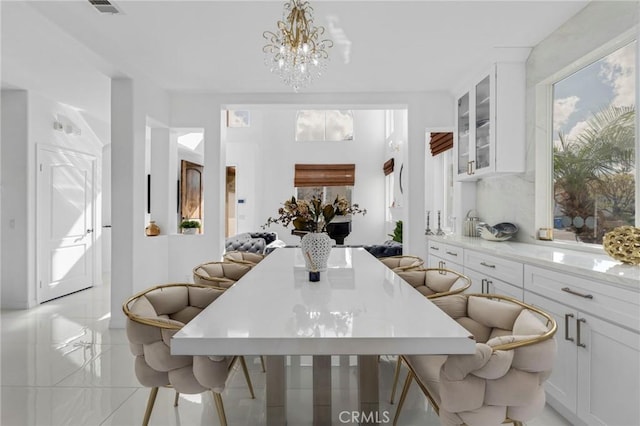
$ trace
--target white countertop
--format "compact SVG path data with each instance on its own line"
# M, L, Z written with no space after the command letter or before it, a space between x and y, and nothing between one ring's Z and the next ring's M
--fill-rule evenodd
M506 241L502 242L487 241L481 238L477 238L448 235L443 237L437 236L427 236L428 239L476 250L533 265L550 268L564 272L585 276L591 279L603 281L623 287L640 291L640 266L625 264L614 259L604 253L594 253L561 247L555 245L533 244Z
M473 353L476 345L466 330L362 248L334 248L331 253L328 270L322 273L320 282L309 282L301 251L297 248L279 248L270 254L252 270L176 334L172 341L172 354L213 355L323 355L434 354Z

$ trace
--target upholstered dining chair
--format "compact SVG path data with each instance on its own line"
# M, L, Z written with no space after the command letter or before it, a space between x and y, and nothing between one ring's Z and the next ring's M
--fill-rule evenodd
M241 251L228 251L223 256L223 260L227 262L237 263L252 266L254 266L265 258L265 254L256 253Z
M256 263L251 263L247 260L237 261L226 259L222 262L209 262L198 265L193 270L193 275L194 283L204 285L211 286L223 290L228 289L254 267ZM240 252L243 259L259 259L253 256L261 256L260 260L264 259L264 255L259 255L254 253ZM262 371L265 372L266 370L264 357L260 356ZM237 254L233 254L235 259ZM226 255L234 252L228 252Z
M385 257L379 258L380 261L395 272L404 271L408 270L422 267L425 261L419 257L410 255L400 255L396 256Z
M236 262L223 262L215 261L201 264L196 266L193 270L193 275L194 283L226 289L230 287L252 269L252 265L238 263Z
M461 293L468 289L472 284L471 279L464 275L455 271L444 268L418 268L395 272L402 278L416 289L420 293L430 299L434 299ZM390 402L393 404L402 364L401 358L397 358Z
M435 299L432 301L475 336L476 344L476 353L468 355L401 355L409 370L400 398L394 420L396 424L411 383L415 380L439 416L442 425L497 425L503 423L512 423L520 425L536 416L544 408L545 402L544 382L551 374L556 352L555 335L557 324L551 316L535 307L505 296L481 294L459 294Z
M177 405L179 393L198 394L211 389L221 425L227 425L221 394L234 365L238 361L241 366L250 391L251 398L255 398L253 389L244 358L240 356L181 356L171 355L170 349L172 336L222 294L224 290L196 284L178 283L157 286L143 291L129 298L123 305L123 310L127 318L126 330L132 352L135 357L135 374L142 385L151 389L143 421L144 426L148 425L159 387L173 387L176 392L174 405Z

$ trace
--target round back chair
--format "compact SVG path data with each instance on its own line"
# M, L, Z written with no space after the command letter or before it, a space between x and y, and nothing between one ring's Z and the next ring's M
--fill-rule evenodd
M252 398L254 394L244 358L236 356L183 356L171 355L170 349L172 336L186 324L219 297L224 291L220 289L195 284L177 283L152 287L133 296L123 304L123 311L127 317L126 330L131 350L135 358L135 373L140 383L151 390L143 421L144 426L148 425L159 387L173 387L176 392L175 405L177 405L179 393L198 394L211 389L221 425L226 425L226 418L221 396L232 368L237 360L241 364Z
M408 366L409 372L403 388L394 420L395 425L412 381L415 380L439 416L442 425L479 425L498 424L511 422L518 425L535 417L545 406L544 382L551 375L557 349L554 335L558 326L552 316L535 307L505 296L481 294L458 294L434 299L433 302L472 334L477 342L475 354L466 355L402 355L401 359Z
M419 292L428 298L433 299L454 294L462 293L471 286L471 280L466 276L455 271L443 268L416 268L395 272L403 279L410 284Z
M225 262L229 262L242 264L252 266L254 266L265 258L264 254L248 252L240 251L229 251L224 254L223 259Z
M423 266L424 260L419 257L410 255L401 255L397 256L383 257L378 259L395 272L404 271L419 268Z
M252 266L233 262L208 262L196 266L193 270L193 275L194 283L198 284L211 286L223 289L227 289L251 270Z

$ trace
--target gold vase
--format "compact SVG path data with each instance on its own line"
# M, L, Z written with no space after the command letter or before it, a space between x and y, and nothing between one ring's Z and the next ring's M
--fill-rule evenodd
M603 242L603 247L608 254L615 259L627 264L640 265L640 228L631 226L621 226L614 229L604 235Z
M150 221L148 226L145 229L145 234L148 236L155 236L159 235L161 231L158 225L156 225L155 221Z

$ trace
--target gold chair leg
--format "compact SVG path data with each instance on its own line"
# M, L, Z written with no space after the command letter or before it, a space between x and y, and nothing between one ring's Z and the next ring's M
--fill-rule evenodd
M226 413L225 415L224 407L221 394L212 391L216 408L221 426L227 426Z
M176 391L175 394L174 403L174 407L177 407L178 405L179 396L179 392Z
M252 384L248 371L244 356L239 356L239 360L243 371L244 373L247 384L248 385L251 396L252 399L256 399L255 398L254 392Z
M264 356L260 356L260 359L262 368L262 372L265 373L266 371L265 365Z
M399 355L398 358L396 362L396 365L392 387L392 391L390 399L390 404L393 404L400 373L401 369L402 359Z
M396 426L399 416L401 410L404 403L413 378L413 375L411 371L409 371L403 387L396 411L393 422L393 426Z
M158 387L152 387L150 393L142 425L147 426L149 422L150 417L156 398L158 391Z

